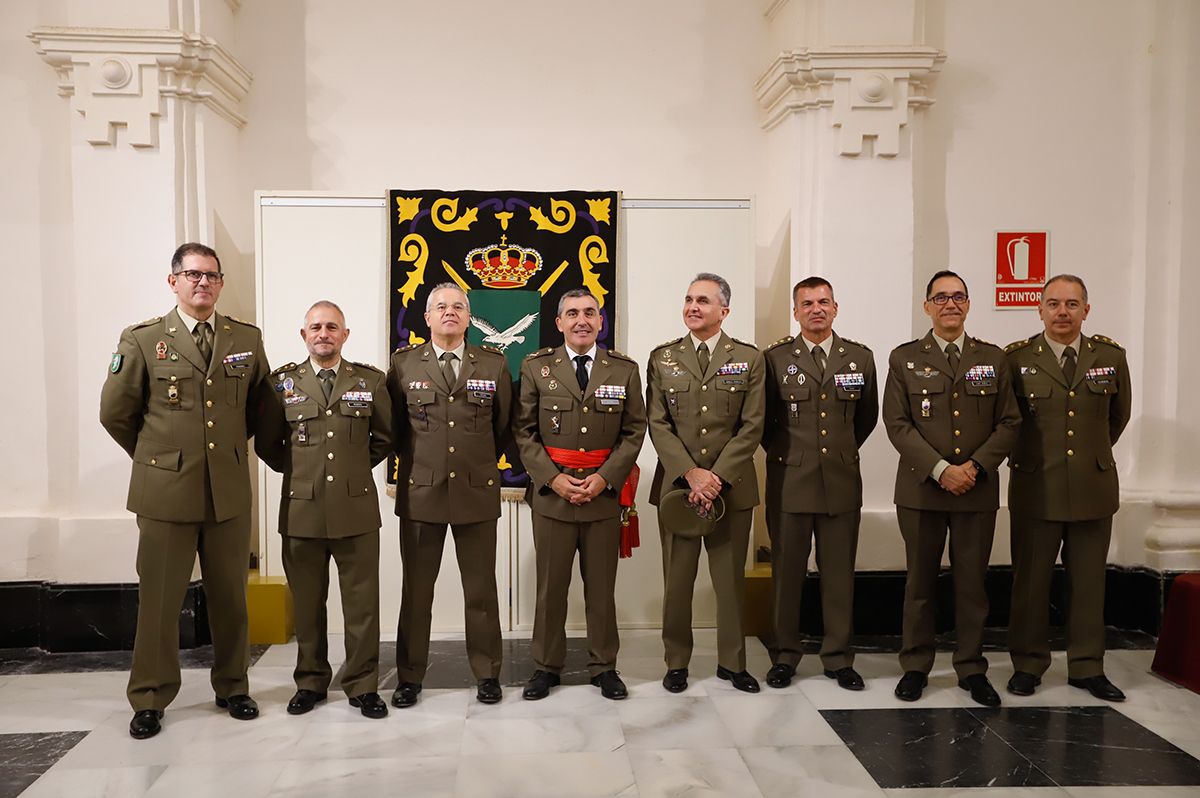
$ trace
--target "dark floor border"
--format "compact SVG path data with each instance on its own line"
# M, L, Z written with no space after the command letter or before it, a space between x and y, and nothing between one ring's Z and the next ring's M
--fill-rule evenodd
M60 584L45 582L0 582L0 648L38 648L52 652L132 650L136 624L138 601L137 584ZM202 585L198 581L188 585L180 615L180 647L187 649L211 643Z
M0 582L0 648L40 648L50 652L131 650L137 615L137 585L128 584L59 584L44 582ZM1170 585L1177 574L1140 567L1112 566L1107 571L1105 611L1107 627L1158 635ZM900 635L905 574L898 571L858 572L856 582L854 631L860 635ZM202 585L198 581L188 587L180 617L180 647L187 649L211 643ZM986 584L991 604L987 627L1008 626L1013 571L1007 565L989 568ZM806 580L802 605L802 631L813 636L822 634L819 592L820 574L811 574ZM953 575L944 570L938 580L937 632L946 632L954 629ZM1051 625L1063 625L1065 576L1060 566L1054 573L1051 594Z

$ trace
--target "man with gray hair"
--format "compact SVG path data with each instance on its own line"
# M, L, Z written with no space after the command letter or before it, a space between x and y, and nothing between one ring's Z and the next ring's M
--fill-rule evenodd
M297 663L294 674L297 690L286 708L290 715L305 714L326 698L333 673L328 657L327 608L330 558L337 564L345 625L345 658L340 685L350 701L367 718L384 718L389 710L378 694L379 626L379 504L372 469L392 452L392 410L382 371L370 365L344 360L340 354L350 332L340 307L324 299L310 307L300 332L309 354L299 365L290 362L271 373L274 401L266 403L264 424L255 439L257 455L271 468L283 474L278 526L282 541L282 559L295 604Z
M504 353L494 348L466 343L465 336L471 319L468 295L454 282L435 285L427 297L425 319L431 332L430 342L410 345L392 354L387 382L394 409L395 451L399 458L395 511L400 520L400 545L403 573L402 599L396 648L399 684L392 697L393 707L408 707L416 704L428 663L434 589L449 526L452 533L463 586L468 661L477 681L477 700L491 704L501 700L500 672L502 648L496 578L496 522L500 515L500 475L496 466L511 436L512 381Z
M752 458L762 438L765 413L765 364L762 354L751 344L732 339L720 329L731 308L729 282L717 274L701 273L689 285L682 312L689 334L654 348L647 367L647 408L650 435L659 458L649 500L658 507L664 564L663 636L667 671L662 684L670 693L686 690L692 647L692 600L701 547L706 549L718 610L718 676L744 692L759 692L758 681L747 672L742 617L746 556L753 509L759 502L757 478ZM708 529L697 517L681 528L664 519L664 500L673 492L702 513L723 506L723 515Z

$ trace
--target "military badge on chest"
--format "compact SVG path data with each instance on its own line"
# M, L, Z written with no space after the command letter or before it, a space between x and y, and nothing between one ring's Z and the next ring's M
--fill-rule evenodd
M965 381L972 386L978 388L985 388L994 386L996 378L996 372L994 366L986 364L971 366L966 372L964 376Z
M601 405L606 406L617 406L622 401L626 399L626 386L622 385L599 385L595 391L595 396Z
M496 391L496 383L492 380L468 379L466 382L466 389L471 396L477 399L484 399L489 400L493 398Z

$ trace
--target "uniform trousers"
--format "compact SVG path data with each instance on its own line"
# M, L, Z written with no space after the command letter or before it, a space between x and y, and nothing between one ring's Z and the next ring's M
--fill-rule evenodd
M1010 653L1015 669L1041 676L1050 665L1049 621L1050 585L1055 563L1061 549L1066 579L1068 677L1080 679L1103 674L1105 645L1104 604L1107 560L1113 517L1073 522L1051 521L1013 515L1011 523L1011 542L1014 573L1009 640Z
M660 512L659 519L664 571L663 633L667 669L687 668L693 650L692 603L701 547L707 551L709 569L717 604L718 664L736 673L745 670L746 657L742 617L745 588L745 567L749 534L753 510L727 510L709 534L702 537L686 538L665 531Z
M163 710L173 701L181 686L179 659L179 619L183 601L198 554L199 558L214 655L210 678L215 695L221 698L249 693L247 673L249 665L246 589L249 561L251 521L249 511L219 523L208 500L205 521L184 523L161 521L138 515L139 538L137 560L139 606L131 670L126 694L133 710Z
M450 525L401 519L400 524L400 547L403 577L401 608L396 645L399 682L421 683L427 670L434 591L444 549L448 525L453 536L464 596L465 633L469 664L476 679L499 678L502 659L502 648L496 578L496 520Z
M619 556L620 517L589 522L570 522L553 519L535 512L532 516L536 561L537 596L532 646L532 654L536 668L556 674L561 672L565 660L567 602L575 553L579 554L579 570L583 582L589 658L588 669L591 676L614 669L619 646L614 590Z
M768 529L772 545L772 572L774 593L773 628L775 636L775 663L796 666L802 658L801 601L812 543L815 537L824 633L820 656L825 670L835 671L853 665L854 655L851 646L855 565L861 511L857 510L840 514L773 512L767 513Z
M954 586L956 647L952 662L959 680L974 674L986 673L988 665L982 651L984 625L989 608L985 579L993 541L996 511L966 512L946 512L897 507L898 522L905 542L907 570L902 630L902 647L899 658L903 670L930 673L935 659L936 586L948 531L950 560Z
M379 534L377 530L360 535L332 539L283 536L282 561L294 599L297 658L294 678L297 688L322 693L327 692L333 673L329 662L327 608L331 557L337 566L345 629L345 660L341 670L341 686L347 696L353 697L378 690L379 628Z

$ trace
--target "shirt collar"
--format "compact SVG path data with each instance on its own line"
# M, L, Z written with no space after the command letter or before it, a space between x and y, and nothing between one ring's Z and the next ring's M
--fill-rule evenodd
M189 333L194 333L196 325L201 322L189 315L177 306L176 311L181 320ZM215 312L206 320L215 333L216 326L215 322Z
M689 332L689 339L690 337L694 349L698 350L701 343L707 344L710 354L712 354L719 339L721 334L719 329L713 336L705 340L698 339L694 334Z
M1058 361L1062 361L1065 350L1068 346L1074 349L1077 358L1079 354L1082 335L1077 336L1075 340L1068 344L1063 344L1056 341L1047 336L1043 335L1048 345Z
M947 341L943 339L934 332L932 336L942 352L944 353L948 344L953 343L957 346L960 357L963 353L966 336L965 329L955 341Z
M581 353L589 357L587 364L590 365L595 362L598 348L596 343L595 342L587 352ZM574 362L574 358L578 356L572 349L564 344L564 348L568 357Z
M333 366L325 367L318 366L310 357L309 364L314 374L318 374L322 368L330 368L336 375L340 368L341 359L335 364Z
M819 346L827 359L831 354L834 335L832 334L819 344L813 342L808 339L801 332L799 340L803 341L805 348L811 353L813 346Z
M431 342L433 349L438 360L440 360L442 355L446 352L449 351L455 354L460 364L464 361L465 349L465 337L456 349L450 350L446 350Z

